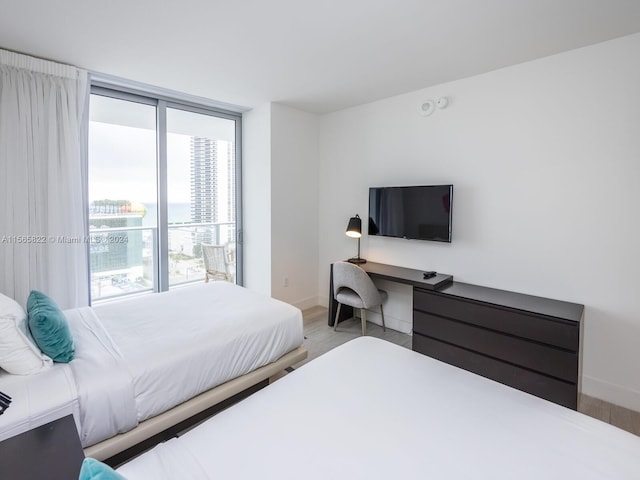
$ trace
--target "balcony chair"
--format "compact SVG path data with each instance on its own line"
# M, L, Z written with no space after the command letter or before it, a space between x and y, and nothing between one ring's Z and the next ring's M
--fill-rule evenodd
M209 280L220 280L230 282L232 281L232 277L229 271L227 256L224 245L205 244L201 244L206 273L205 274L205 282L209 282Z

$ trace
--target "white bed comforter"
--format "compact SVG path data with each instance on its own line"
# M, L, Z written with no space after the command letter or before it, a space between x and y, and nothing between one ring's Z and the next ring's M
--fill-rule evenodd
M0 371L0 391L13 397L13 401L8 409L0 417L0 441L14 436L50 422L67 415L73 415L79 428L79 408L77 391L71 368L68 364L54 364L53 366L35 375L13 375Z
M80 431L80 438L83 446L87 446L119 433L126 432L137 425L135 398L132 379L124 357L90 306L71 310L65 312L74 338L75 350L74 360L69 363L74 377L78 394Z
M160 445L117 470L129 480L298 479L466 479L509 480L592 479L631 480L640 478L640 438L596 419L387 342L370 337L361 337L334 349L214 417L182 436Z
M303 338L301 311L285 303L229 283L214 282L118 302L99 305L93 309L123 355L132 380L138 421L142 421L160 413L208 389L256 369L273 361L302 344Z
M18 378L18 383L9 375L0 376L0 386L11 385L9 392L22 391L21 397L39 399L30 403L16 402L0 420L0 438L20 433L39 421L64 410L73 413L79 426L82 445L86 447L134 428L138 423L161 413L205 391L274 361L303 343L301 311L292 306L229 283L213 282L177 289L167 292L65 311L73 335L76 350L74 360L66 365L55 364L52 369L37 376ZM48 394L52 382L65 382L64 397Z

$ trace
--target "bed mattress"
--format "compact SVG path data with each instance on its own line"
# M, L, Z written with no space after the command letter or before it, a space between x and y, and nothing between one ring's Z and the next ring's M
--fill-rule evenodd
M92 308L126 362L128 370L132 377L138 422L152 417L208 389L256 369L273 361L302 344L303 340L301 311L288 304L226 282L212 282L124 301L99 305Z
M293 479L362 478L373 479L406 478L468 479L638 479L640 474L640 438L596 419L384 341L362 336L323 355L182 436L162 444L120 468L119 472L129 480L186 478L193 479Z
M0 372L0 390L12 396L13 400L10 406L0 418L0 441L50 422L66 415L73 414L78 426L79 410L78 397L73 375L68 364L56 364L50 368L38 374L26 376L20 375L11 375L5 372Z
M59 418L60 409L66 409L76 417L83 448L137 427L138 423L155 416L201 393L272 362L301 345L303 340L301 311L290 305L227 282L211 282L179 288L160 294L141 296L91 307L78 308L64 311L74 338L75 350L74 360L66 365L57 364L40 375L25 377L7 375L0 379L0 390L11 392L21 388L20 397L29 398L29 402L15 401L0 420L0 431L5 438L29 429L41 418ZM13 414L11 425L7 420L7 414Z

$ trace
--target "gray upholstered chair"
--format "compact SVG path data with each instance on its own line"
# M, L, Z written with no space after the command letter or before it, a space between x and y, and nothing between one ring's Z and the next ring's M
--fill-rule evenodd
M387 292L378 289L365 271L356 265L348 262L337 262L333 264L333 294L338 304L336 316L334 323L334 331L336 330L340 313L341 306L344 304L361 310L362 330L362 335L366 335L366 309L378 306L379 304L382 317L382 322L383 330L386 331L382 304L388 297Z

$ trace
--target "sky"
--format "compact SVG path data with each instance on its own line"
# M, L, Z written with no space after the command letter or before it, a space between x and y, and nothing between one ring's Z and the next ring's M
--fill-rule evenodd
M89 201L104 199L125 199L134 202L157 203L156 168L156 110L155 106L95 95L91 95L89 142ZM190 199L190 140L192 135L235 142L235 122L227 119L171 108L167 108L168 203L188 203Z
M95 122L91 122L89 141L89 201L104 199L124 199L144 203L157 203L156 170L156 135L154 130ZM188 203L190 199L190 135L168 134L167 143L168 153L168 198L170 203Z

